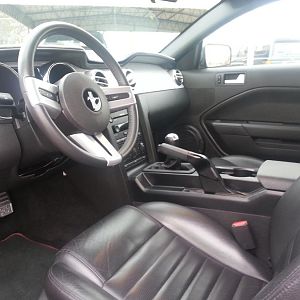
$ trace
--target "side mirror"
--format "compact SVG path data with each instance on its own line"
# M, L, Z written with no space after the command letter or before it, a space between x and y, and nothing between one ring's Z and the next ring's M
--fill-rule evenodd
M204 54L205 62L207 67L220 67L230 65L231 61L231 50L230 46L221 44L207 44L204 49Z

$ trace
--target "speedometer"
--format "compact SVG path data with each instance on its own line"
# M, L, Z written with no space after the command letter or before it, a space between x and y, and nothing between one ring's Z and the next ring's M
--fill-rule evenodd
M76 71L71 65L64 63L54 63L48 69L44 79L48 82L52 83L53 84L60 80L61 79L66 75L68 74Z

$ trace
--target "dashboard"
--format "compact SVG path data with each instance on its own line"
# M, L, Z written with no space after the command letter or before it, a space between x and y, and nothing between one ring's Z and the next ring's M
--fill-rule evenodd
M67 159L50 144L35 125L26 109L19 86L18 77L17 61L19 49L14 47L9 49L0 49L0 138L8 142L0 148L0 189L5 190L12 184L24 180L38 177L64 164ZM156 126L162 126L178 116L188 106L188 98L184 89L182 73L176 68L175 62L172 58L158 54L136 53L120 63L122 69L137 98L140 120L140 127L137 141L133 151L123 160L124 168L128 170L151 159L153 151L153 144L152 129ZM56 83L68 73L81 72L92 78L100 87L112 87L117 86L117 82L110 70L102 63L89 61L83 49L61 48L41 48L36 51L35 62L35 76L40 79L52 83ZM128 123L127 111L125 110L111 114L111 126L115 144L120 147L126 138Z

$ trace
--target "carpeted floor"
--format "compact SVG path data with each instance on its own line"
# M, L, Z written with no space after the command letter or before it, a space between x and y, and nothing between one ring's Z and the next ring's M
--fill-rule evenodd
M97 183L98 192L95 187L91 187L79 180L74 184L68 176L57 175L37 181L10 191L11 198L14 209L14 213L0 220L0 240L15 232L21 232L36 241L39 241L60 248L75 237L92 225L96 223L112 211L126 204L123 200L124 196L115 195L114 191L119 192L114 186L110 187L107 181L115 182L110 176L103 183L101 177ZM85 193L87 190L90 194Z
M21 232L36 241L41 241L59 248L90 226L95 223L101 218L101 214L81 195L76 186L72 185L68 179L62 176L57 176L44 180L38 181L31 185L27 185L11 192L11 196L14 209L14 213L0 221L3 225L7 224L10 218L15 220L16 226L15 231ZM3 231L1 226L1 235Z
M56 249L33 241L20 234L16 233L8 237L4 240L0 241L0 299L27 299L34 300L39 298L44 284L47 272L55 257Z

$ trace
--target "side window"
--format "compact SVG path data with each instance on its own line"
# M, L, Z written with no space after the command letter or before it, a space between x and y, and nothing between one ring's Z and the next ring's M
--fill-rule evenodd
M237 18L226 24L204 39L203 43L204 51L204 60L207 67L230 66L246 66L270 64L281 64L300 63L300 20L299 16L300 0L281 0L256 9Z

